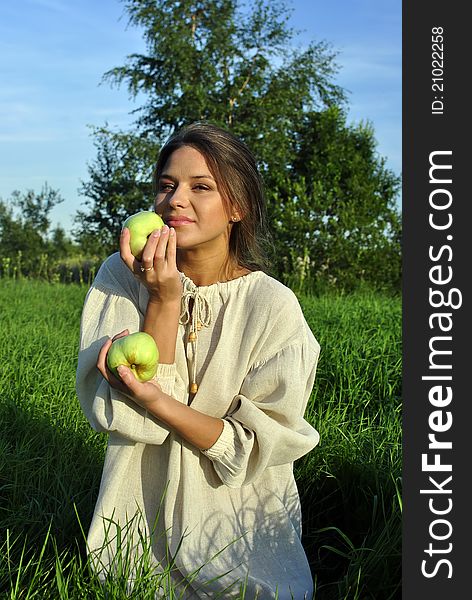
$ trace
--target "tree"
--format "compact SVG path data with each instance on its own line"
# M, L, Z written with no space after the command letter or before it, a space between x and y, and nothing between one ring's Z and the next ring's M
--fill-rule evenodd
M79 254L79 248L75 246L72 239L67 234L63 226L57 225L50 233L48 241L48 253L53 260L59 260Z
M12 192L12 204L18 208L20 212L20 221L43 236L47 234L51 223L50 218L50 213L53 208L64 201L60 194L59 190L52 189L46 182L38 194L32 189L22 192L16 190Z
M96 162L89 167L90 181L83 185L82 192L88 199L89 212L80 211L78 221L86 226L81 238L99 236L104 249L116 248L118 233L124 216L150 205L150 173L158 148L169 135L186 123L204 120L226 127L243 139L255 153L267 186L270 218L274 226L276 274L293 273L294 265L301 265L312 276L338 283L342 280L370 279L379 269L375 265L385 254L399 256L399 217L394 206L394 198L398 190L398 178L385 167L385 161L376 155L373 131L370 126L347 127L345 117L346 99L344 91L333 81L337 71L336 54L326 42L312 43L304 49L294 48L294 33L288 26L288 12L284 3L261 0L242 6L235 0L130 0L125 3L131 24L142 29L147 53L128 55L125 65L109 70L103 78L115 85L126 84L131 96L144 95L146 101L136 112L135 126L132 132L112 132L105 127L95 131L98 152ZM364 267L355 267L356 261L363 261Z
M3 270L13 270L18 275L38 274L47 257L56 258L65 258L76 250L62 228L58 226L50 233L51 221L50 215L53 208L64 201L59 192L45 183L39 193L32 190L22 192L15 190L7 201L0 200L0 253L3 263ZM8 269L4 265L10 265Z
M131 54L125 65L108 71L103 78L117 85L126 83L131 96L146 95L147 101L137 112L137 129L143 136L150 133L162 142L169 135L186 123L204 120L229 128L252 148L267 173L273 173L275 168L284 170L290 162L294 137L307 111L345 102L344 91L332 81L338 68L334 60L336 55L325 42L313 43L303 50L293 48L294 31L287 24L290 12L282 2L259 0L241 7L235 0L182 0L133 0L125 3L132 25L142 28L148 54Z
M94 129L97 154L95 161L87 167L91 179L81 184L80 193L88 198L84 205L90 209L77 211L74 221L78 227L75 234L75 239L87 253L103 257L117 250L118 241L122 223L126 217L140 210L151 208L153 203L151 195L152 157L157 158L157 144L150 141L150 136L143 138L130 134L110 131L107 127Z
M373 129L370 124L347 125L345 113L338 107L331 107L323 111L308 113L298 136L297 153L291 167L276 184L269 195L270 211L273 217L277 252L275 256L279 273L286 273L288 278L304 268L308 268L312 279L348 289L355 287L360 281L395 288L399 285L401 272L400 219L396 206L396 200L401 180L385 167L385 160L378 157Z
M17 274L22 274L24 267L28 269L36 257L40 256L45 250L45 245L41 234L27 223L15 217L13 210L12 204L0 200L0 254L2 261L2 270L7 272L14 268Z
M0 200L0 256L14 262L18 272L25 274L33 270L38 263L40 255L46 253L51 250L51 244L48 238L48 234L51 222L50 213L55 206L64 201L59 192L60 191L50 188L46 182L39 193L30 189L25 192L13 191L9 201Z

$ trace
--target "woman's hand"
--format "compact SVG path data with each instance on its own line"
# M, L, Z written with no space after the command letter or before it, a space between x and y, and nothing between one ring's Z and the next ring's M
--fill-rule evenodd
M149 290L150 301L158 301L163 304L180 302L182 294L182 284L176 262L176 234L174 229L164 225L162 229L153 231L149 237L142 254L141 263L132 255L129 243L130 237L129 229L123 228L120 238L120 254L122 259L128 267L145 286Z
M128 335L129 331L126 329L105 342L99 353L97 361L97 367L102 375L112 387L124 394L147 410L154 413L156 404L162 391L158 383L154 380L142 383L137 380L130 369L124 366L119 366L117 369L121 378L117 378L109 369L107 363L107 354L113 342L117 339Z
M159 350L161 363L172 364L175 359L175 350L183 287L176 261L176 234L174 229L166 226L152 232L143 250L141 263L132 255L130 247L130 233L127 227L123 229L120 239L120 254L122 259L128 267L146 287L149 293L149 299L143 325L143 330L153 336Z
M116 378L107 367L106 358L108 351L113 341L128 334L128 330L125 330L105 342L100 351L97 362L97 368L112 387L120 391L142 407L151 414L167 425L196 447L202 449L209 449L220 436L224 426L222 419L210 416L200 412L168 395L163 392L157 382L153 380L143 383L139 382L134 376L130 369L122 366L118 367L120 379Z

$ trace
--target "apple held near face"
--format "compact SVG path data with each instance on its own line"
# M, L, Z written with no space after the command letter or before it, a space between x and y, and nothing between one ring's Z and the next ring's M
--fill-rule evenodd
M130 248L133 255L139 260L148 238L152 231L163 227L164 223L160 216L151 211L142 211L128 217L123 224L123 228L128 228L130 232Z
M153 378L156 373L159 360L159 352L157 346L153 337L145 332L137 332L116 339L112 344L107 354L107 365L114 375L120 378L116 367L123 365L130 368L136 378L141 382L147 381Z

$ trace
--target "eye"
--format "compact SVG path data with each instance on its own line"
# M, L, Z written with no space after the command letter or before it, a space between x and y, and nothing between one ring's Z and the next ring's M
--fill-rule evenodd
M165 182L160 182L159 187L159 192L169 192L173 190L174 189L174 185L173 183Z

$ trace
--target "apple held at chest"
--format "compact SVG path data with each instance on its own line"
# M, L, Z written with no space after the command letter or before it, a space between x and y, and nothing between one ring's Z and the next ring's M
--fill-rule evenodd
M149 236L154 230L162 228L164 225L162 218L154 212L150 211L142 211L128 217L123 224L123 228L128 228L130 232L130 248L133 255L139 260L141 259L141 255Z
M107 354L107 364L112 373L119 378L119 375L117 370L118 366L123 365L130 368L136 378L141 382L148 381L153 378L156 373L159 360L159 352L156 344L152 336L144 332L138 332L116 339L112 344Z

